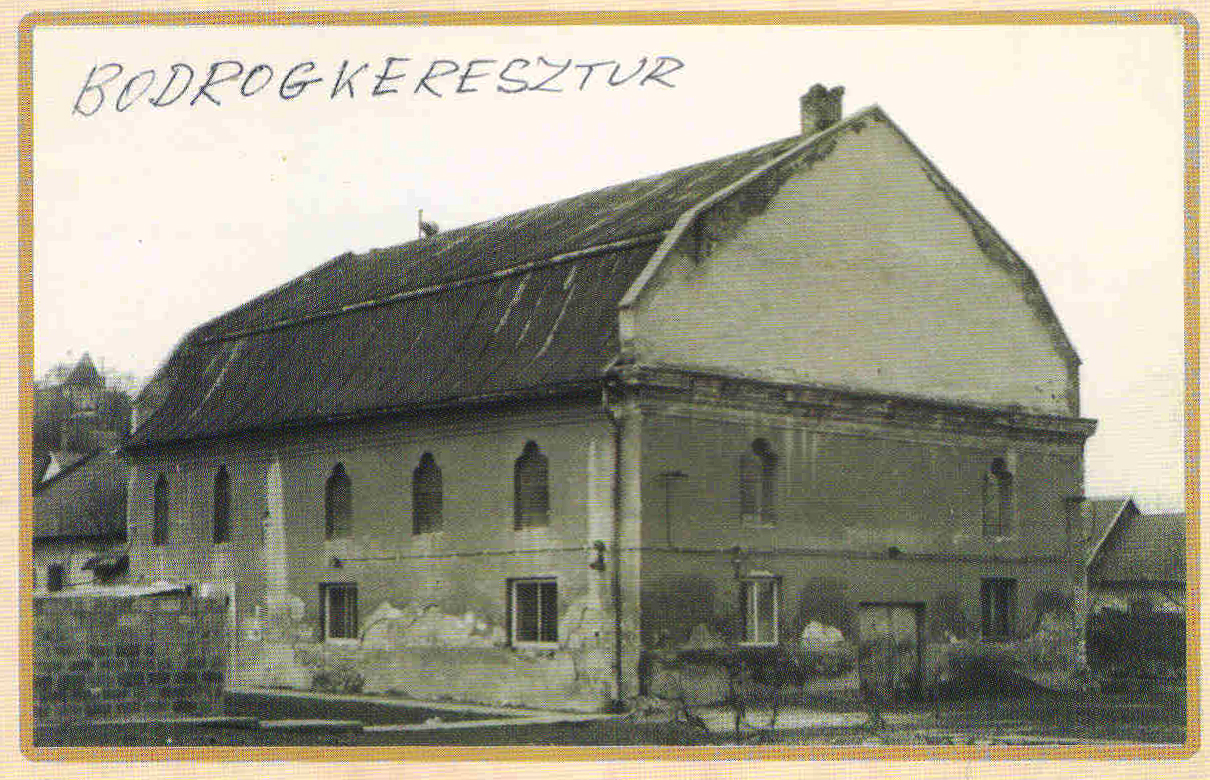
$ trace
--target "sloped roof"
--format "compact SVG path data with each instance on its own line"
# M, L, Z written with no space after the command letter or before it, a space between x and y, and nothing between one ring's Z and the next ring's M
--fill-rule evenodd
M1126 513L1113 526L1091 565L1090 580L1095 583L1180 583L1185 581L1185 517L1183 513L1152 514L1140 514Z
M52 462L52 457L50 451L39 447L34 447L32 451L32 472L33 484L36 485L41 482Z
M77 461L35 487L33 494L33 539L41 540L69 537L100 537L121 538L125 536L127 483L129 468L115 451L101 450Z
M153 411L131 436L130 448L312 424L452 404L590 390L620 355L618 307L629 305L671 247L684 236L699 212L745 188L785 161L808 159L842 129L860 130L869 118L885 121L920 157L926 172L948 195L986 252L1014 268L1031 304L1049 327L1061 352L1076 365L1079 361L1032 273L990 226L876 106L854 114L811 137L792 136L739 153L603 189L387 249L343 255L199 327L186 336L140 397L137 406Z
M63 385L104 387L104 382L87 351L80 359L63 382Z
M1091 499L1086 500L1082 508L1088 535L1090 557L1095 554L1097 549L1102 543L1113 522L1129 507L1134 506L1131 498L1123 496ZM1137 513L1137 509L1132 510Z
M473 399L571 387L596 381L618 354L617 306L679 216L695 203L804 142L803 136L793 136L736 154L592 192L483 223L444 232L399 246L360 254L346 254L199 327L183 341L158 376L190 378L173 383L158 410L133 434L132 446L301 424L459 399Z

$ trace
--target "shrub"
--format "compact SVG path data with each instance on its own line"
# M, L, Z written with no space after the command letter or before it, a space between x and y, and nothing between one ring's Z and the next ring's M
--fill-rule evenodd
M312 677L312 689L325 692L350 693L360 693L364 685L364 677L350 666L342 665L321 669L315 672Z
M1141 610L1126 611L1113 609L1105 609L1089 617L1087 648L1089 666L1103 676L1166 677L1183 676L1185 672L1185 621L1182 615Z

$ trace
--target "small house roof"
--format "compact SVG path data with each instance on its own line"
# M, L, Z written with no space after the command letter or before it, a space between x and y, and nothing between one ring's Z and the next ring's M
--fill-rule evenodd
M1087 524L1089 547L1088 551L1090 560L1102 543L1115 520L1129 508L1137 513L1131 498L1126 496L1087 499L1083 505L1083 510Z
M1094 584L1133 583L1183 583L1185 579L1185 517L1183 513L1143 514L1123 513L1109 530L1103 544L1099 548L1090 565L1090 581Z
M115 451L101 450L78 460L35 487L33 493L33 537L35 541L84 537L125 538L126 529L126 499L129 468Z

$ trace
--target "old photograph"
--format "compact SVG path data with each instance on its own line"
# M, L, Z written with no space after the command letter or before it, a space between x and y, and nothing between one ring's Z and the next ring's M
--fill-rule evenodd
M1162 23L950 24L474 24L470 17L441 23L119 25L34 22L31 33L33 356L32 513L23 536L29 638L27 718L34 747L347 747L371 756L396 746L936 747L1184 746L1195 674L1186 675L1189 507L1186 445L1186 287L1197 271L1186 263L1186 29L1176 15Z

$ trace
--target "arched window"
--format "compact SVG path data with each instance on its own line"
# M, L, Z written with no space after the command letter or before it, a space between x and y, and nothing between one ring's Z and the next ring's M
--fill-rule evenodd
M413 501L413 534L429 533L440 529L442 524L442 474L431 453L424 453L412 475Z
M534 441L528 441L521 455L515 462L514 471L514 507L515 529L549 525L548 461Z
M338 463L332 470L325 487L325 534L328 539L350 536L352 523L352 501L350 480L342 464Z
M213 540L215 544L228 542L230 534L230 481L226 467L221 467L215 477L213 491Z
M153 514L152 543L157 546L167 544L169 533L169 485L166 476L161 473L155 483L153 493Z
M740 467L740 493L741 515L743 521L749 523L767 524L775 522L775 505L777 469L778 459L765 439L756 439L753 443L751 449L742 456Z
M988 470L984 475L983 488L983 536L988 537L1008 536L1011 532L1013 516L1013 477L1003 458L996 458L992 462Z

